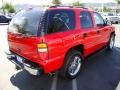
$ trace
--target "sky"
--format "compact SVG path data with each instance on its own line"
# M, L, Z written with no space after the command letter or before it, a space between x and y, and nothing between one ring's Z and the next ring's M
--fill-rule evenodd
M10 2L14 5L19 4L30 4L37 5L50 4L52 0L3 0L5 2ZM111 2L115 2L115 0L79 0L80 2L85 3L104 3ZM61 0L62 3L70 3L74 1L75 0ZM2 0L1 0L0 1L0 7L2 4Z

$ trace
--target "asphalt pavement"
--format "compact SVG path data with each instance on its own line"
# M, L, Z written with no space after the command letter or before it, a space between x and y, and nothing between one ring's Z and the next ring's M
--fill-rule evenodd
M15 68L14 64L13 64L7 60L7 59L4 52L8 50L7 36L6 31L7 33L7 25L0 25L0 90L117 90L115 89L120 90L120 88L118 85L120 81L120 24L118 25L114 25L116 28L116 36L115 49L114 47L113 51L109 52L105 50L103 50L91 56L85 60L81 69L81 73L80 76L73 80L69 80L61 79L57 74L54 76L53 77L49 75L44 75L36 77L29 74L25 71L19 70L21 71L16 71Z

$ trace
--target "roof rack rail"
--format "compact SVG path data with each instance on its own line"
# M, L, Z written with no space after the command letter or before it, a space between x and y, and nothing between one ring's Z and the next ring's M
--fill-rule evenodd
M83 6L76 6L74 7L78 8L89 9Z
M55 6L50 6L50 8L54 8L61 7L66 7L73 8L73 6L65 6L57 5L53 5Z
M79 8L88 9L88 8L80 6L67 6L57 5L53 5L55 6L51 6L48 8L53 8L62 7L75 8Z

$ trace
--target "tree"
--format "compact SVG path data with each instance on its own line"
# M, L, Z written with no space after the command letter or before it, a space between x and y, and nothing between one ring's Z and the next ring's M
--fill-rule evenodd
M79 2L80 1L75 1L74 3L73 1L73 6L82 6L84 5Z
M56 5L57 5L61 4L60 0L53 0L52 3Z
M119 12L120 10L119 6L120 4L120 0L116 0L116 1L118 5L117 4L118 9L115 11Z
M116 0L117 3L120 4L120 0Z
M15 11L14 6L10 3L6 3L8 2L4 3L2 7L3 11L4 11L8 13L14 13Z
M111 10L111 9L104 6L103 9L104 12L110 12Z

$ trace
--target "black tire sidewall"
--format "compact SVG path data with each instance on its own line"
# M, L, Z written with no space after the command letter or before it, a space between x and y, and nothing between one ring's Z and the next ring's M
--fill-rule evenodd
M68 73L68 69L70 65L73 61L74 57L76 56L80 57L81 61L81 65L82 65L82 62L83 58L80 52L76 51L77 50L74 50L70 51L67 55L65 59L65 62L63 66L61 74L62 74L62 77L69 79L73 79L77 77L80 73L81 69L81 66L80 68L78 72L76 72L78 73L72 76Z
M107 47L108 50L112 50L114 47L114 44L113 47L111 49L110 47L111 38L114 38L114 43L115 45L115 35L113 34L111 34Z

